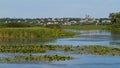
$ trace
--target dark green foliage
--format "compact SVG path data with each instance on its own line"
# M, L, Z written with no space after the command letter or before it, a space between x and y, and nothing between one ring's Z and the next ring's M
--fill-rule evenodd
M120 12L116 12L118 13L111 13L109 17L111 18L112 24L109 29L113 31L114 32L120 32Z

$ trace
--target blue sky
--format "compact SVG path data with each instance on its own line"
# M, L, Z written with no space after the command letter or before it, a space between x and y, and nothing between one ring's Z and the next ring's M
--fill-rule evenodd
M86 14L90 15L90 16L98 18L103 17L108 17L109 15L109 13L114 12L119 12L120 10L120 0L0 0L0 17L4 17L21 18L37 18L35 17L39 18L48 17L46 18L51 17L78 17L82 18L80 17L85 17Z

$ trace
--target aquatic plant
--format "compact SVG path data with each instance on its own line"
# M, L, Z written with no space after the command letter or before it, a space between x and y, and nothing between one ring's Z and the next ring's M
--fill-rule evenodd
M26 62L30 62L35 61L33 62L42 61L59 61L72 60L73 58L74 57L67 56L53 55L44 55L36 56L32 55L24 56L17 55L17 56L12 57L14 58L0 58L1 60L0 61L9 62L24 62L22 61Z
M116 55L120 55L120 48L111 47L103 46L94 45L86 46L64 46L50 45L19 45L15 44L17 45L0 45L0 52L3 53L45 53L47 51L59 51L70 52L80 54L87 54L102 55L114 55L112 56Z
M79 52L77 53L84 54L88 54L101 55L112 55L112 56L116 55L120 55L120 48L114 48L105 46L101 46L95 45L97 46L94 45L90 45L92 46L84 46L80 48L79 47Z

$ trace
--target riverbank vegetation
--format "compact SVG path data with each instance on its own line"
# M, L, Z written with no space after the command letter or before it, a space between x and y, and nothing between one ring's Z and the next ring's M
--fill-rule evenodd
M82 30L106 30L108 25L75 25L73 26L61 26L65 29L69 29Z

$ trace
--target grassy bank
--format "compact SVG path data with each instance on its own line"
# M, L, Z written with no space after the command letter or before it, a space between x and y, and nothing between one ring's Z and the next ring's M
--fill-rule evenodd
M77 26L61 26L65 29L69 29L82 30L106 30L107 28L107 26L101 25L81 25L83 26L77 25L79 26L75 25Z
M3 39L15 39L30 38L48 38L63 37L69 37L74 35L74 33L66 32L65 32L60 29L55 29L40 27L25 27L27 28L23 27L25 28L0 28L0 38Z

